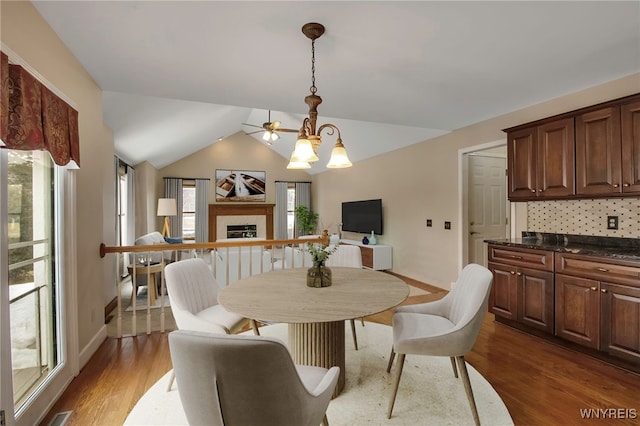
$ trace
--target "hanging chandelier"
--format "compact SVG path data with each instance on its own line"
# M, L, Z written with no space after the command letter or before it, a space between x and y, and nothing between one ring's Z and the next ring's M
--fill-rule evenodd
M299 131L294 150L291 156L290 162L287 167L289 169L307 169L311 167L310 163L319 161L317 150L322 142L321 135L322 130L326 130L326 134L331 135L337 132L337 141L332 151L330 159L327 165L328 168L342 168L351 167L352 165L348 158L347 153L342 141L339 129L334 125L329 123L321 125L317 128L317 106L322 103L322 98L316 94L317 90L315 83L315 40L324 34L325 29L324 26L318 23L307 23L302 28L302 33L312 41L312 59L311 63L312 79L312 84L310 88L311 94L305 97L305 102L309 107L309 116L305 118Z

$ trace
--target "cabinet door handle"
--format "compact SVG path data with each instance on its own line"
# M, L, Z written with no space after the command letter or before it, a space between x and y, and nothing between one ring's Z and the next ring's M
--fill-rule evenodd
M619 186L619 184L614 184L613 186L614 188L618 188Z
M514 275L516 273L514 271L510 271L510 274Z
M514 259L518 259L521 260L523 259L522 256L512 255L508 256Z
M534 193L537 191L534 189L532 189L531 192Z
M517 272L516 275L520 276L523 274L521 272Z
M603 272L608 272L608 269L603 268L599 267L598 266L597 270Z
M592 292L593 291L597 291L597 287L591 287Z
M603 293L607 293L607 289L601 289L602 294Z
M623 185L624 187L628 187L631 185L628 183L624 183Z
M541 189L536 190L541 193L542 192L544 191Z

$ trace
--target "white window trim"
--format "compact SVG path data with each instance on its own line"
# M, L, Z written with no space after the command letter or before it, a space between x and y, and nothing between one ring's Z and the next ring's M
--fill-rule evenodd
M56 205L56 213L57 221L54 225L59 235L55 240L56 247L57 277L57 282L63 285L59 289L60 308L63 314L58 316L57 320L66 319L66 327L58 323L62 345L59 363L35 392L25 403L16 414L15 425L27 425L38 424L46 415L73 379L79 372L79 351L77 319L77 280L75 263L76 255L76 198L75 194L76 180L75 173L62 167L56 167L56 185L58 192L59 201ZM13 403L9 404L12 412Z

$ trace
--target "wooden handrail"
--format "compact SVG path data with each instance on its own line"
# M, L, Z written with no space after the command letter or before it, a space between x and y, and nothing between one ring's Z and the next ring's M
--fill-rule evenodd
M301 238L277 240L263 240L249 241L245 240L236 242L232 241L218 242L170 244L135 245L133 246L107 246L101 242L99 249L101 258L110 253L147 252L204 249L212 249L230 247L287 245L304 243L309 242L320 242L324 244L329 244L329 237L322 237Z

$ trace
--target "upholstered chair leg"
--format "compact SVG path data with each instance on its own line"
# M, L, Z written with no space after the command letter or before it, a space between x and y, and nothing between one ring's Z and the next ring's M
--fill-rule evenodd
M251 319L250 322L250 323L255 335L260 336L260 334L259 329L255 320Z
M361 325L364 327L365 326L364 317L359 318L361 319Z
M167 392L171 391L171 389L173 385L175 378L175 374L173 370L171 372L170 380L169 378L169 383L166 390Z
M329 424L328 420L326 416L326 413L325 416L323 418L322 422L322 426L329 426Z
M357 338L354 319L351 319L350 322L352 333L354 345L356 352L358 349Z
M456 362L454 357L450 357L450 359L455 378L458 378L458 373L456 365Z
M389 360L386 372L389 373L391 369L395 356L395 352L393 346L392 346L389 358Z
M458 368L462 377L465 389L469 402L474 420L476 426L480 426L479 418L471 386L465 361L463 356L457 356L455 358L458 364Z
M388 419L391 419L392 412L396 397L403 368L405 358L405 354L401 353L398 358L397 372L397 376L395 382L393 391L389 405L388 412Z

